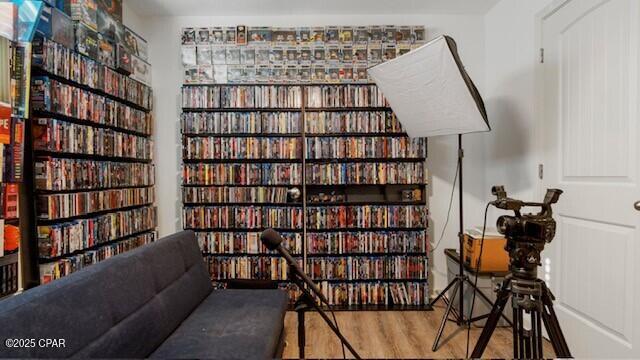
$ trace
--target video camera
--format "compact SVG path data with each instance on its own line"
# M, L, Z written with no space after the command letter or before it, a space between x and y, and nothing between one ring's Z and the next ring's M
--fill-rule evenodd
M543 203L525 202L507 197L506 191L503 186L492 186L492 194L497 196L497 200L490 203L494 206L501 209L514 211L515 216L504 215L499 217L497 221L497 225L498 231L509 239L521 242L546 243L551 242L555 235L556 223L552 216L552 210L551 205L557 202L562 191L558 189L548 189L545 197ZM541 207L541 212L534 214L535 213L521 215L520 210L524 207Z

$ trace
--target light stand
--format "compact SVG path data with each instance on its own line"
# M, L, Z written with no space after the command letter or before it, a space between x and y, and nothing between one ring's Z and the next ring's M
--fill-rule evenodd
M459 263L458 273L455 277L429 304L432 308L436 302L442 298L447 303L447 307L440 324L439 329L432 347L432 351L437 351L439 343L445 328L447 321L454 321L458 326L469 325L475 322L489 317L489 314L482 315L477 317L465 318L464 313L464 287L465 283L469 286L493 308L493 303L469 278L464 271L463 258L464 240L463 201L463 163L464 151L462 147L462 135L458 133L458 159L457 163L459 175L459 230L458 234L459 244ZM458 304L458 308L454 309L454 300L459 291ZM451 299L447 300L445 296L450 288L452 291ZM511 325L511 322L502 313L502 317ZM454 319L449 317L453 311Z

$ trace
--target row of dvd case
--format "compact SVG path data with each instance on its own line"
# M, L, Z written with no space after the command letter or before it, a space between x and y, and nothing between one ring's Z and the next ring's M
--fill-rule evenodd
M302 89L298 86L188 86L182 87L182 108L299 108L302 104Z
M269 250L264 246L260 240L261 232L198 232L196 235L202 252L208 254L231 255L235 254L240 256L250 254L276 254L274 250ZM292 233L282 232L281 235L283 239L282 245L292 254L297 255L302 253L302 233Z
M427 225L427 210L426 206L420 205L363 205L359 206L308 206L306 217L307 228L313 230L331 229L358 228L425 228Z
M181 126L183 134L224 134L228 135L237 134L295 134L301 132L301 112L281 112L275 111L273 112L183 112L181 115Z
M201 163L197 164L183 164L183 185L196 185L200 186L213 185L298 185L302 183L302 164L292 163L274 163L256 164L252 163L234 164L214 164Z
M302 228L302 210L300 207L286 206L195 206L183 208L183 224L185 228L196 229L252 229L269 228L292 229Z
M152 103L152 91L150 87L131 78L118 73L106 66L53 41L38 36L33 43L33 65L53 74L91 88L101 90L106 93L138 105L147 109L151 109Z
M101 244L153 229L157 225L156 207L144 207L130 210L114 212L87 219L83 219L52 225L38 225L38 235L39 253L41 258L51 258L71 254L76 251L84 250Z
M405 162L397 163L387 162L383 163L367 162L358 162L356 163L337 163L315 164L306 164L306 180L307 184L324 185L375 184L425 184L427 179L425 167L423 162Z
M409 305L418 306L429 303L427 282L412 282L408 281L399 283L372 282L360 283L339 283L323 281L318 284L322 292L328 300L330 305L347 306L376 305L392 306L396 305L405 306Z
M234 279L253 279L276 280L284 281L288 279L288 275L289 267L287 262L284 258L280 257L250 256L206 256L210 274L212 281ZM302 267L302 258L297 258L298 264Z
M156 239L156 232L148 232L120 241L114 243L110 243L93 250L89 250L54 261L39 265L40 275L40 283L45 284L68 275L84 268L90 265L95 264L119 254L152 242Z
M73 193L66 193L39 195L37 199L37 203L38 215L40 219L52 220L80 216L92 213L119 209L123 208L153 204L155 200L155 195L154 188L150 187L144 187L142 188L137 188L115 189Z
M300 159L302 152L302 138L297 138L283 137L279 138L273 137L266 138L250 137L185 137L183 140L183 158L186 159L258 159Z
M359 44L392 43L422 43L426 41L426 28L421 25L406 26L402 25L320 26L290 27L247 26L239 25L238 26L186 27L182 29L182 45L199 44L236 44L240 45L273 43L278 44L290 44L355 43Z
M154 165L146 163L120 162L45 157L36 159L35 168L35 181L37 190L61 191L84 190L118 188L153 186L155 179L155 170Z
M269 203L273 204L282 203L287 203L288 199L287 191L289 189L285 187L240 187L226 186L224 187L184 187L182 191L183 193L183 202L188 203Z
M392 133L401 133L403 129L395 114L391 111L334 111L326 112L309 112L305 113L305 131L307 136L315 134L326 134L347 135L350 133L382 133L387 134Z
M35 118L32 130L33 145L34 149L51 152L56 152L126 158L148 160L152 158L153 150L153 141L145 137L137 136L108 129L76 124L61 120L44 118Z
M307 233L307 252L309 256L315 255L336 254L359 254L412 253L425 253L427 248L427 240L428 234L424 231L390 232L380 231L374 232L366 231L354 232L342 232L319 233Z
M34 111L44 111L94 123L116 127L125 130L133 131L150 136L152 127L152 118L150 113L136 109L105 97L83 89L65 84L45 76L33 78L31 93L31 103Z
M426 143L424 138L392 137L343 137L339 138L331 137L306 137L306 153L305 155L307 159L356 159L379 158L410 158L421 159L426 157Z
M378 87L375 85L323 85L321 86L308 86L304 87L305 98L306 100L305 106L309 108L323 108L328 107L332 108L349 107L389 107L389 104Z
M361 256L333 257L312 258L308 259L309 276L313 279L324 280L385 280L427 279L427 261L426 257L420 256L409 256L399 255L397 256L377 256L369 257Z
M259 66L270 65L330 65L339 66L359 64L365 67L369 67L384 61L388 61L405 54L416 48L417 45L402 44L398 45L394 44L372 45L350 45L290 46L286 47L278 46L271 47L263 46L212 46L208 45L188 46L182 46L182 63L184 67L189 67L209 65L255 65Z

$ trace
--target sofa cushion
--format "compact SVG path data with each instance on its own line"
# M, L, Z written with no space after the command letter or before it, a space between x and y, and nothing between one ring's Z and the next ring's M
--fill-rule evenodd
M0 357L144 357L153 352L210 293L212 287L193 232L186 231L166 237L155 242L116 256L48 284L30 290L0 302L0 341L10 338L54 338L67 340L64 348L12 348L0 347Z
M287 309L288 299L286 292L279 290L233 290L229 289L212 292L200 305L151 356L155 358L211 358L260 359L273 358L277 352L284 322L284 317Z

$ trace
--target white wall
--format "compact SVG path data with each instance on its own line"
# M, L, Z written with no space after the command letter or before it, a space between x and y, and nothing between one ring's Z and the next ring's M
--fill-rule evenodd
M159 235L163 236L181 229L180 166L179 100L182 81L182 68L180 54L180 35L182 27L220 25L268 25L272 26L393 24L404 25L424 24L428 29L430 38L446 32L458 41L462 59L481 90L484 77L484 29L482 16L448 15L419 15L315 16L286 16L218 17L157 17L144 19L144 29L147 33L150 46L150 62L153 68L153 86L155 94L155 103L157 183L159 216ZM429 140L430 197L429 201L431 216L431 235L440 234L445 220L455 168L457 143L454 137ZM478 224L481 220L479 207L484 200L483 149L484 145L482 135L470 135L465 137L466 157L466 205L467 224ZM457 247L457 200L455 200L450 223L444 238L433 258L434 288L441 288L446 281L445 261L441 251L446 247Z
M536 15L550 4L552 0L502 0L485 15L485 102L493 130L486 138L486 147L485 182L487 186L486 193L490 197L489 186L503 184L512 197L535 201L542 200L537 198L539 153L536 142L538 128L535 116L536 101L535 84L535 67L539 59L539 46L536 42ZM491 226L495 226L496 211L491 211L488 222Z

